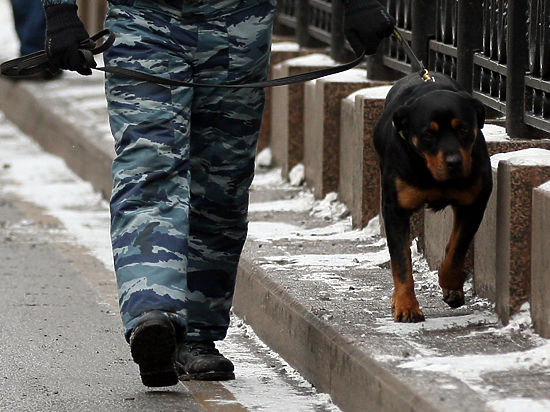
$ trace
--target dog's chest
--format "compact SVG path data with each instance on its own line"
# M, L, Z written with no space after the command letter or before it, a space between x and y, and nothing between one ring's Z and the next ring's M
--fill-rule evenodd
M397 177L396 181L397 199L400 207L405 209L412 210L417 209L427 203L431 208L440 209L448 204L467 205L472 204L477 198L482 188L481 179L478 179L475 184L466 188L444 187L419 188L409 184Z

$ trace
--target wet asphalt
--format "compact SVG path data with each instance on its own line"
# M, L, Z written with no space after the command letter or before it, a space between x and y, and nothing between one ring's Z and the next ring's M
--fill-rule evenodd
M187 389L182 385L150 391L141 384L137 367L132 361L127 345L122 336L119 316L111 304L83 274L84 269L96 274L103 268L80 248L59 237L60 223L33 206L12 198L3 197L0 201L0 280L2 287L0 306L0 410L94 411L148 410L195 411L203 410Z

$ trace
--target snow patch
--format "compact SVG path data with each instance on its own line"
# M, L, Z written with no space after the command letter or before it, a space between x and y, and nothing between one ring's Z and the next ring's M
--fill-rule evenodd
M537 189L542 191L549 192L550 192L550 181L547 182L537 187Z
M300 212L306 212L311 211L314 203L313 195L310 193L299 193L296 198L284 200L278 200L267 202L254 202L249 204L249 212L264 212L268 211L279 212L291 211Z
M487 405L489 411L494 412L546 412L550 411L550 400L546 399L513 398L508 398L489 402Z
M400 323L396 322L392 319L384 318L378 318L376 322L382 326L374 328L379 332L403 336L421 333L427 331L435 331L459 328L464 328L471 325L477 325L496 324L499 320L492 312L486 311L480 311L475 313L467 315L448 317L439 317L441 318L428 317L424 322L414 323Z
M492 124L485 124L483 128L483 134L487 142L498 142L509 141L510 139L504 127Z
M290 185L296 187L303 185L305 181L305 169L303 164L301 163L300 163L293 167L289 173L289 177Z
M548 150L537 148L531 148L522 150L504 153L499 153L491 156L491 164L493 169L497 169L500 162L502 161L506 161L511 164L519 166L521 165L526 166L550 166L550 151Z
M338 201L338 194L335 192L331 192L326 195L324 199L317 203L313 206L311 214L315 216L320 217L326 220L341 219L349 214L349 210L347 209L346 205Z
M351 69L346 71L327 76L322 78L324 81L339 82L350 82L348 83L356 82L354 83L361 82L368 82L367 78L367 74L366 70L360 69Z
M275 168L265 172L255 174L251 187L252 190L268 187L284 186L284 182L281 176L281 168Z
M256 157L256 165L262 167L267 167L271 166L272 162L272 153L270 148L264 148Z
M272 52L276 51L277 52L285 52L283 51L292 52L296 52L300 50L300 47L298 43L293 42L289 41L284 41L286 42L276 42L272 43L271 50Z
M468 384L472 389L481 393L488 394L491 389L483 382L483 375L494 372L521 370L528 371L535 368L550 370L550 340L535 337L532 341L539 346L523 351L492 354L482 354L459 356L442 356L424 357L401 363L398 367L403 368L441 373L454 377ZM510 335L517 331L524 333L531 328L531 321L529 315L529 303L523 305L519 313L512 317L508 326L501 328L495 328L491 330L494 334ZM496 320L496 316L490 313L477 319L473 318L474 322ZM408 327L416 325L405 325Z
M306 56L302 56L290 59L284 62L277 65L278 66L284 64L295 66L301 66L322 67L327 66L329 67L334 66L338 63L328 56L324 54L319 53L315 53Z
M299 267L306 267L312 271L324 268L330 268L331 271L342 271L350 268L361 269L373 269L390 261L389 251L385 248L376 252L348 254L332 254L328 255L314 254L307 254L287 256L286 255L276 256L271 256L264 258L265 262L261 266L268 267L273 270L287 270L289 265Z
M394 86L388 85L390 86L384 86L372 87L361 89L352 93L345 98L355 102L357 96L361 96L367 99L385 99L390 90Z

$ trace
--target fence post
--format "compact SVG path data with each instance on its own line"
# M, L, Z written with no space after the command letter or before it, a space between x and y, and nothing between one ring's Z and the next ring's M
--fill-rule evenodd
M429 40L435 36L435 0L412 0L411 19L411 28L412 34L411 47L419 60L422 61L425 66L428 66L429 46L428 48Z
M482 48L482 41L483 37L482 28L482 17L483 11L482 6L482 2L478 0L462 0L458 2L457 65L457 80L468 92L472 92L473 86L473 59L474 53Z
M332 11L331 18L331 42L330 44L331 56L334 60L339 61L345 60L347 55L349 54L345 48L344 25L344 8L341 0L333 0L331 6Z
M528 12L528 0L508 0L507 48L506 107L506 128L509 135L515 138L526 138L527 129L524 123L525 89L525 74L528 68L528 40L526 35L528 28L527 20Z
M312 40L308 29L309 23L309 10L310 12L309 0L297 0L296 9L296 39L299 45L303 47L311 46Z

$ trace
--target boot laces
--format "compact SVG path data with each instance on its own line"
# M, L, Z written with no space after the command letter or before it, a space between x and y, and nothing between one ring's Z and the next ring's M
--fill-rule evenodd
M189 352L196 356L199 355L208 355L221 356L219 352L215 347L214 342L193 342L187 344Z

